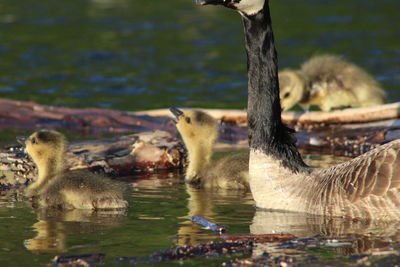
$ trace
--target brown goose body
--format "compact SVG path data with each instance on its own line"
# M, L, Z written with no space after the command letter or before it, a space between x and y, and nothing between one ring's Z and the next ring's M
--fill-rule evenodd
M379 147L349 161L327 168L308 168L296 173L284 167L272 157L255 152L250 163L253 171L250 182L254 199L259 207L269 209L277 209L316 214L323 214L339 216L388 219L394 219L400 217L400 139Z
M39 207L66 209L122 209L127 207L127 202L123 198L123 194L121 185L106 178L95 175L87 171L82 170L72 171L64 171L63 160L65 145L65 138L61 133L54 131L42 130L32 134L29 138L25 138L22 140L26 146L26 150L37 166L38 170L38 176L37 180L27 187L25 194L33 199Z
M318 106L324 111L349 107L366 107L384 104L385 93L376 80L368 73L356 65L345 60L340 57L332 55L320 55L312 58L303 64L299 70L284 70L278 74L281 88L280 95L283 109L287 110L297 103L304 108L314 105Z
M176 116L176 126L183 140L188 151L188 166L186 171L185 180L190 184L205 188L234 189L249 189L248 178L248 174L249 154L244 152L224 157L216 161L211 160L213 152L213 146L218 134L218 122L208 114L199 110L188 110L182 111L176 108L171 108L171 112Z
M281 122L281 107L279 99L279 91L277 55L275 47L268 0L243 0L239 2L230 0L202 0L202 4L220 4L238 10L242 16L248 62L248 115L250 150L249 175L249 183L253 197L258 207L268 209L274 209L325 215L375 218L391 220L399 218L400 204L399 198L400 180L399 163L400 141L396 140L381 146L345 163L327 168L311 168L304 163L296 147L293 131Z

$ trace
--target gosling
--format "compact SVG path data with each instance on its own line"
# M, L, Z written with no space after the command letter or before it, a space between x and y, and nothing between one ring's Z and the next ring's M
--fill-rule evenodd
M384 104L385 93L376 80L368 73L359 67L342 59L341 57L330 55L323 55L321 56L316 56L304 63L298 71L288 69L279 73L280 93L281 103L284 110L288 110L297 103L307 111L310 105L317 105L321 110L326 111L345 108L366 107Z
M176 118L176 126L188 151L188 166L186 172L185 181L190 184L205 188L224 189L240 189L249 190L248 172L249 164L249 153L240 153L222 158L215 162L211 162L211 158L213 153L213 146L218 134L218 122L212 117L203 111L195 110L190 110L182 111L173 107L170 110Z
M41 130L33 133L30 137L17 137L18 141L26 146L26 151L30 156L36 165L38 170L38 179L26 188L25 195L33 199L39 207L49 208L70 209L92 209L96 210L111 209L123 209L127 207L128 203L123 198L122 186L108 179L97 176L87 171L65 171L63 166L66 141L65 136L56 131L48 130Z

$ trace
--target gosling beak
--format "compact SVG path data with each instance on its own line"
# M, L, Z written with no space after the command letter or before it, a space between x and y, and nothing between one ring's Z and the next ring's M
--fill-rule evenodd
M172 107L169 109L171 113L175 116L176 120L174 120L176 124L177 122L181 116L183 116L184 113L182 113L184 112L175 107Z
M29 137L23 136L17 136L16 138L17 142L24 146L25 146L26 143L25 143L28 138Z

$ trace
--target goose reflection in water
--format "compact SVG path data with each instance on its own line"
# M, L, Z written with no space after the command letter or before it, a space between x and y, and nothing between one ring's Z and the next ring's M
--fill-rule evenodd
M373 219L364 219L344 218L332 216L322 216L283 211L256 210L250 229L251 234L256 234L289 233L294 235L299 238L308 238L320 235L324 237L338 238L339 239L344 237L347 239L352 240L351 244L340 246L335 250L342 255L351 255L357 253L364 253L371 252L372 249L384 248L392 245L392 241L400 241L400 221L389 221ZM266 246L258 245L258 254L263 253L259 251L266 249Z

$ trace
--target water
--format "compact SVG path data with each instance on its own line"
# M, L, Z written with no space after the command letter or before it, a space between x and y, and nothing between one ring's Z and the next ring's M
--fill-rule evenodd
M106 263L112 264L113 259L124 256L137 257L144 257L162 249L180 245L195 245L199 243L219 239L217 235L190 222L190 216L201 215L217 223L228 226L229 234L267 233L278 232L287 227L283 232L307 235L315 235L316 231L309 228L319 224L319 221L304 223L301 216L281 213L268 213L267 220L263 219L265 214L254 209L254 202L250 193L232 191L223 193L213 192L187 187L183 182L183 174L178 172L150 174L134 177L126 177L122 179L130 188L128 199L129 207L128 212L98 212L73 210L65 212L35 210L22 198L23 188L1 193L0 199L0 266L44 266L56 255L67 255L91 253L106 253ZM345 158L319 157L309 157L308 162L314 165L333 164L345 160ZM220 262L220 259L213 260L199 259L204 263ZM268 223L259 225L260 218ZM267 229L260 229L260 227L271 227Z
M138 110L179 106L214 108L244 108L247 102L246 81L246 62L240 18L235 12L216 7L198 7L190 0L151 1L143 0L62 0L58 1L2 0L0 4L0 97L62 106L110 108L124 110ZM289 214L256 212L250 195L222 195L187 189L182 182L182 174L160 174L123 179L133 187L128 199L130 204L127 214L95 214L85 212L49 213L34 210L21 197L21 189L14 192L2 192L0 199L0 266L44 266L54 256L60 254L107 253L107 262L118 256L146 256L160 249L183 244L190 244L217 239L216 235L188 222L190 215L198 213L218 223L228 225L230 233L255 233L277 231L287 231L307 237L319 233L344 235L360 231L360 237L356 240L361 248L365 239L391 238L397 232L391 227L361 224L352 228L343 220L335 221L322 228L320 218L304 219ZM311 56L320 53L340 54L369 71L379 80L387 91L389 102L400 101L400 81L399 16L400 2L396 0L373 1L353 0L312 0L307 2L289 0L285 1L270 1L279 57L280 67L296 67ZM307 159L315 166L329 165L339 160L331 157L311 156ZM20 132L12 129L0 133L0 139L10 140ZM200 264L218 263L218 260L201 260ZM372 237L359 229L365 229L372 233ZM353 252L364 252L354 248Z
M1 0L0 6L0 97L34 101L46 104L80 107L92 106L125 110L138 110L176 106L219 108L244 108L246 104L246 63L242 27L239 15L232 11L210 6L200 7L190 0L151 1L141 0L73 0L63 1ZM400 3L396 0L375 1L349 0L330 1L324 0L313 0L305 3L294 0L271 2L274 27L279 55L280 67L296 67L311 56L320 53L343 54L347 59L363 67L379 80L388 93L388 102L400 101L400 60L399 35L400 21L398 14Z

